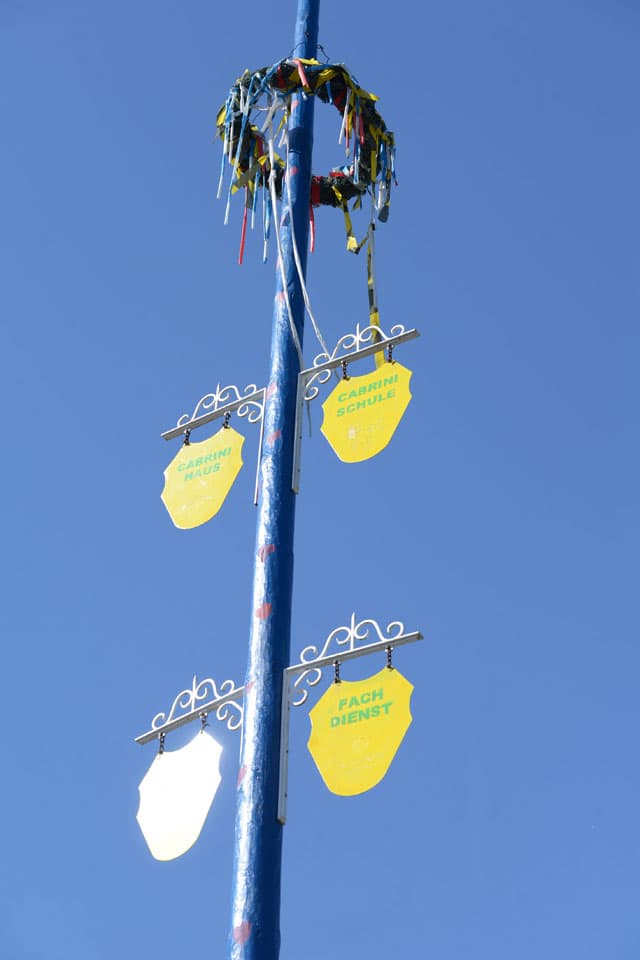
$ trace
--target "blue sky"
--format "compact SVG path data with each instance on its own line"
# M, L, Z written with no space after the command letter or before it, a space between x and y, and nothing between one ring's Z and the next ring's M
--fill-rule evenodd
M292 649L295 654L356 614L421 630L426 640L397 653L396 664L414 685L413 724L384 782L359 799L329 795L305 748L310 723L303 707L293 714L289 815L284 846L281 960L407 956L484 960L636 960L640 950L637 725L638 452L637 425L639 153L637 67L640 12L629 0L461 0L449 4L321 5L320 42L380 98L380 110L398 142L398 179L389 222L376 233L382 326L401 322L422 332L396 356L414 371L412 402L389 448L367 464L340 464L319 432L319 405L304 443L302 489L298 500ZM215 192L220 155L214 139L215 115L235 77L290 53L296 4L233 8L207 3L0 0L2 406L5 426L3 557L3 868L0 872L0 953L11 960L84 960L224 956L230 913L237 734L214 730L223 747L221 787L198 844L178 862L152 860L136 825L137 787L155 752L132 741L196 674L244 680L255 524L251 500L257 431L244 423L246 465L219 516L193 532L174 529L159 499L163 470L178 448L158 436L218 383L262 383L267 375L275 260L262 266L260 237L249 236L243 268L236 266L241 205L226 228ZM320 209L308 283L314 312L330 342L367 320L365 260L346 254L341 216ZM317 109L316 172L342 162L336 113ZM375 673L383 663L358 661L343 674L351 680ZM304 354L316 353L309 327Z

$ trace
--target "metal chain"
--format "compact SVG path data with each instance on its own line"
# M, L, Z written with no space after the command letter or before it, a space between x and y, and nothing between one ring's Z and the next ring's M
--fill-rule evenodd
M341 364L342 366L343 380L347 380L350 379L347 372L347 360L343 359Z
M394 669L392 663L392 648L390 645L386 647L386 665L387 669L392 670Z
M393 344L389 342L388 349L388 361L389 363L393 363Z
M165 738L166 734L163 732L159 734L159 753L160 755L164 753L165 751Z
M223 425L224 430L229 428L229 423L231 415L231 411L227 411L224 416Z
M190 445L191 441L190 440L191 431L192 430L188 429L185 431L185 435L183 443L185 445Z
M340 660L335 660L333 664L334 668L334 683L341 683L340 672Z

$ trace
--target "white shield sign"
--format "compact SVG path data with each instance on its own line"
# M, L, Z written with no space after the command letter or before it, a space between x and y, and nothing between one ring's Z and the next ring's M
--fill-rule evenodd
M163 861L175 859L190 849L199 836L221 780L219 765L222 747L203 729L183 748L158 754L139 786L140 800L137 819L153 858Z

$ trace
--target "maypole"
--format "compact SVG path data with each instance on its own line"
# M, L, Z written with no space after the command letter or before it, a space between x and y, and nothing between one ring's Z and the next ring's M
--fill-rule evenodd
M260 425L254 502L258 507L247 670L244 686L209 676L180 691L167 713L156 713L149 730L135 739L140 743L159 742L158 754L139 785L140 801L137 818L153 857L169 861L184 854L197 840L220 783L221 746L207 729L209 716L242 733L237 791L230 960L278 960L282 836L287 810L288 744L291 707L302 706L327 669L333 669L333 682L311 710L308 749L327 788L339 796L353 796L370 790L383 778L410 725L411 684L392 664L393 649L423 638L396 619L382 627L375 619L351 616L349 622L332 630L321 645L306 645L298 661L290 662L295 500L299 489L303 407L319 395L321 386L338 379L323 404L322 432L340 461L362 463L387 447L409 404L411 371L395 359L392 350L419 334L396 322L387 333L381 326L375 289L374 230L388 219L391 185L395 178L394 139L376 108L377 97L361 87L342 63L317 62L319 0L299 0L293 48L289 57L237 79L217 117L217 130L223 145L218 194L222 194L226 169L230 168L225 223L233 194L245 196L239 259L242 263L249 212L253 224L261 192L265 261L270 233L276 234L277 260L269 378L265 386L218 385L162 435L167 440L182 438L182 446L166 469L162 500L175 526L184 531L208 522L220 510L243 464L244 437L230 425L232 415ZM311 309L305 281L311 209L322 205L342 209L348 250L356 255L367 244L368 322L341 336L330 352ZM337 109L342 119L338 143L343 143L347 162L322 177L311 173L315 97ZM385 667L358 681L340 679L340 664L358 658L385 655ZM165 737L179 726L200 720L203 728L179 750L166 750ZM305 309L322 350L307 368L302 351ZM368 201L371 209L367 230L358 242L350 214ZM192 441L191 432L222 419L221 429L201 442ZM357 375L352 369L367 359L374 362L374 372ZM276 153L277 138L285 150L285 160Z
M303 275L306 270L313 134L314 98L297 93L292 96L286 173L290 203L280 225L281 262L277 265L269 378L264 413L264 444L260 466L260 482L249 646L235 832L234 879L230 956L235 960L277 960L280 942L279 918L280 906L282 826L277 817L281 707L284 670L289 666L293 567L295 496L291 488L297 382L301 364L291 328L292 318L301 346L303 338L304 302L292 244L296 241ZM316 58L320 0L299 0L292 57L305 59Z

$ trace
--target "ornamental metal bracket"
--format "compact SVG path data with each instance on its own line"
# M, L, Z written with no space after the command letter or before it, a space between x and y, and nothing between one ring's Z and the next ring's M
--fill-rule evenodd
M264 435L264 420L265 388L259 388L254 384L247 385L242 393L234 384L222 387L218 384L215 391L204 395L197 403L191 415L185 413L179 418L175 427L161 433L163 439L170 440L186 434L197 428L222 417L227 419L235 411L239 417L246 417L249 423L260 423L259 441L253 503L257 506L259 490L259 471Z
M345 362L352 363L387 349L390 355L394 346L420 336L419 331L414 328L408 330L401 324L395 324L387 335L381 327L369 326L362 328L357 323L355 332L345 335L339 339L332 353L321 352L314 358L313 367L301 371L298 376L295 420L292 489L295 494L299 493L300 481L303 422L303 408L305 401L310 402L319 395L319 386L330 380L332 371L339 367Z
M198 682L195 675L191 687L183 690L176 696L168 714L161 712L155 715L151 723L151 730L135 738L136 743L143 744L159 738L166 733L192 721L214 713L218 720L224 722L229 730L237 730L242 726L244 709L243 704L244 687L237 687L233 680L226 680L218 686L212 678L207 678Z
M309 689L320 682L324 668L375 653L390 652L393 648L423 639L421 632L406 632L402 621L389 622L384 632L376 620L368 619L357 622L354 612L348 625L338 627L329 634L321 648L311 645L304 648L300 655L300 661L284 670L281 715L281 733L278 808L277 820L282 824L286 823L288 788L288 767L290 714L291 706L300 706L308 700ZM368 643L370 636L379 638Z

